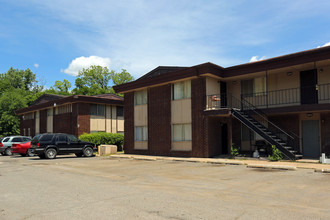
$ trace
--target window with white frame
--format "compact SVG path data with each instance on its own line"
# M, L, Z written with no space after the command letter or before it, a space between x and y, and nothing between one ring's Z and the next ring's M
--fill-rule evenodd
M135 105L140 105L147 104L147 91L146 89L144 90L137 91L134 93Z
M191 81L189 80L190 81L186 81L175 83L172 86L172 99L175 100L182 99L191 98Z
M72 105L70 104L66 104L68 105L64 105L56 107L56 114L61 114L68 113L72 112Z
M191 124L173 124L172 127L172 140L175 141L191 141L192 139L192 128Z
M105 105L91 104L90 107L90 115L105 116Z
M135 141L147 141L148 139L148 127L146 126L136 126L135 129Z

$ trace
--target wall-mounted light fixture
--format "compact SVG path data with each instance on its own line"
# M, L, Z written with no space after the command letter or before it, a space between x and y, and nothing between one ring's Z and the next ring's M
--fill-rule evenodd
M320 68L319 71L321 74L323 72L323 68Z
M287 72L287 76L290 76L294 73L290 71L291 72Z
M308 117L312 117L313 115L313 113L306 113L307 118Z
M56 103L54 103L54 107L56 107Z
M237 81L232 81L232 84L235 85L237 84Z

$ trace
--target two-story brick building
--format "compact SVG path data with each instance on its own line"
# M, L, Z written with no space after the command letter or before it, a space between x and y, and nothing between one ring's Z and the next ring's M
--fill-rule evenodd
M292 159L303 157L318 158L322 152L330 155L330 46L315 49L225 68L211 63L206 63L190 67L159 67L135 81L115 87L116 92L124 93L125 129L125 153L174 156L205 157L211 157L223 154L228 154L233 143L243 151L249 151L254 150L255 141L261 139L265 140L279 149L288 157Z
M20 115L20 134L26 136L33 136L40 133L66 133L78 136L84 133L102 132L119 133L124 133L124 123L123 98L113 94L106 94L90 96L80 95L64 96L45 94L38 99L31 105L25 108L17 110L16 114Z

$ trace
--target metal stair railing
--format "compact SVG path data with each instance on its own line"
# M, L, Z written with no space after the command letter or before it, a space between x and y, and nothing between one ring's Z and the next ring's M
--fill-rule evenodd
M230 95L228 108L229 107L243 112L246 113L255 120L262 124L262 125L268 129L275 135L279 138L286 142L288 146L292 147L294 151L300 152L299 144L300 142L300 137L292 132L290 131L285 131L266 118L268 116L260 109L259 109L247 101L243 98L241 100L236 97L232 95Z

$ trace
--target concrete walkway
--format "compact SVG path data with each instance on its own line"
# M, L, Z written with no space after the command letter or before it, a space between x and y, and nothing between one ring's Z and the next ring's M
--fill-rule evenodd
M299 160L294 162L288 161L282 161L272 162L266 159L260 158L262 159L238 158L234 159L214 158L186 158L176 157L154 156L143 155L123 154L116 154L109 156L112 158L123 158L139 160L145 160L154 161L158 160L171 161L194 162L205 163L217 164L234 165L244 165L250 168L254 168L277 169L289 170L304 169L313 169L315 172L330 173L330 164L321 164L316 160Z

